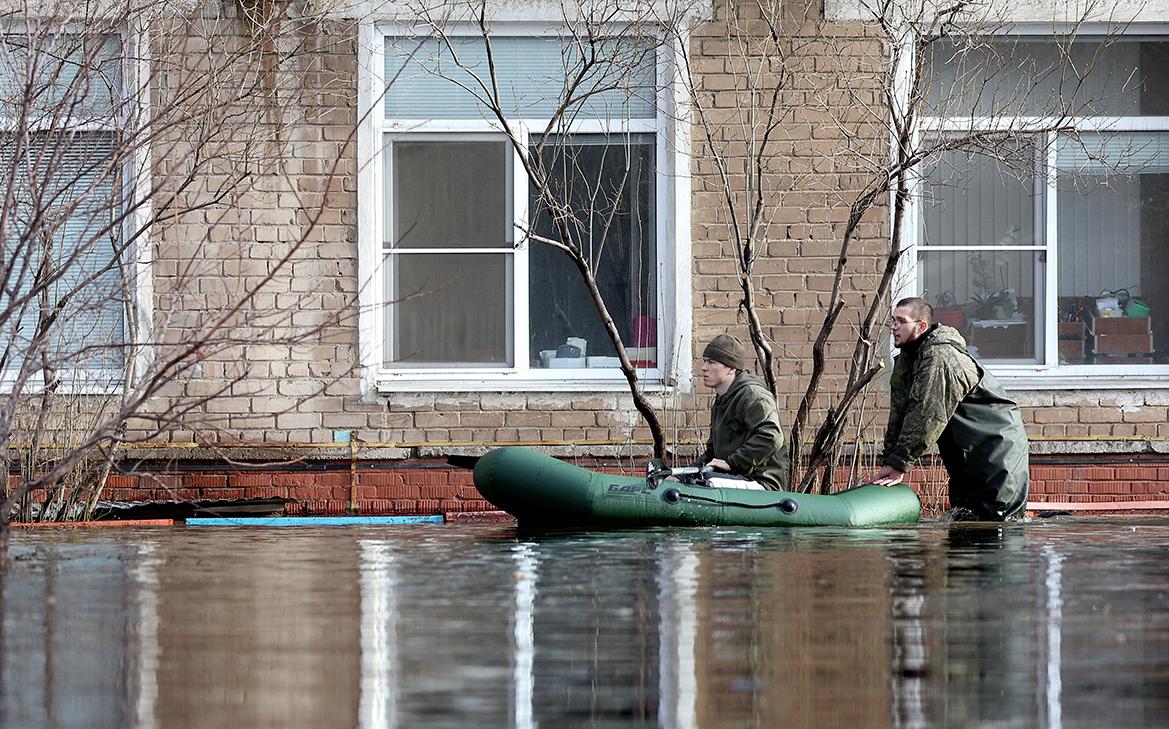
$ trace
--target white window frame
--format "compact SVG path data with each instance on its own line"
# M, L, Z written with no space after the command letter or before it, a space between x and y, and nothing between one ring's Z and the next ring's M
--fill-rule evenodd
M546 369L529 367L527 246L541 243L523 242L513 250L513 326L515 366L492 368L395 368L384 365L387 334L383 255L385 222L385 167L388 157L387 135L397 139L446 137L456 139L508 138L497 122L480 120L397 121L384 118L384 38L422 33L412 25L389 21L365 23L360 30L358 108L359 115L358 146L359 333L366 394L405 391L628 391L628 384L620 368ZM617 122L577 121L565 133L642 132L656 134L655 228L657 281L658 366L638 371L644 389L688 388L691 325L689 132L686 109L687 99L680 67L684 56L675 44L663 44L657 49L657 113L654 119L631 119ZM528 186L516 149L511 151L514 240L523 241L522 227L527 226ZM558 23L496 22L492 32L498 36L556 36L565 30ZM527 148L528 133L543 128L547 120L520 118L507 120ZM454 26L445 30L451 37L480 35L472 26Z
M1045 207L1043 245L994 247L993 250L1046 251L1043 285L1043 313L1042 342L1045 364L984 361L984 365L1006 385L1014 389L1108 389L1169 388L1169 364L1059 365L1058 360L1058 263L1056 139L1058 132L1047 132L1045 168L1037 173L1037 183L1043 185ZM922 245L920 219L924 179L919 169L910 178L910 199L905 212L907 220L899 280L901 284L894 300L921 292L917 263L918 253L925 252L988 250L984 247ZM915 131L915 143L925 136L955 132L1020 126L1020 133L1055 121L1036 116L1018 116L1010 119L966 116L957 118L924 117ZM1094 23L1065 28L1047 23L1018 23L998 35L1054 36L1064 31L1076 31L1077 38L1089 39L1105 35L1116 37L1123 35L1162 35L1169 42L1169 23L1133 24L1120 31L1104 24ZM1121 117L1094 116L1064 119L1065 126L1078 132L1169 131L1169 116Z
M138 323L138 342L131 342L131 325L123 310L123 346L134 348L135 370L139 372L149 363L151 353L139 343L152 341L153 321L153 262L151 229L150 172L152 168L149 145L139 145L123 169L121 194L134 208L125 216L123 228L140 232L133 244L127 249L127 265L122 269L134 279L125 288L135 297L132 304ZM118 35L121 45L122 95L138 120L148 119L150 107L150 64L148 31L144 17L136 27L123 29ZM92 395L113 394L122 390L127 372L121 368L72 368L58 371L59 393L65 395ZM72 129L82 132L110 132L116 135L135 134L125 118L105 124L92 123L71 125ZM17 370L0 368L0 394L10 394L16 386ZM62 24L63 33L82 35L90 30L79 20ZM25 383L24 391L32 395L44 389L43 378L35 378ZM0 28L0 32L21 32L24 23L13 22ZM0 116L0 124L7 130L8 122Z

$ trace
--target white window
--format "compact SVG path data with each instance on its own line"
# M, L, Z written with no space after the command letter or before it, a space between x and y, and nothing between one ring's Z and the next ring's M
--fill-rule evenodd
M419 37L397 27L374 27L364 34L368 69L363 85L362 170L359 185L363 295L363 360L375 386L384 389L622 389L626 386L605 327L577 268L563 251L545 241L560 241L567 232L579 245L631 360L650 387L671 379L670 362L689 349L688 186L670 46L654 36L616 33L591 47L565 30L500 24L490 34L491 67L484 37L469 31ZM526 157L571 215L554 223L524 163ZM482 100L492 86L492 67L507 131ZM567 80L581 73L586 100L566 99Z
M107 383L122 371L125 354L127 297L123 269L126 259L121 230L126 180L119 121L123 104L123 38L117 34L93 34L32 26L0 35L0 174L6 194L2 202L0 296L0 377L9 387L25 373L23 385L36 387L55 377L75 387Z
M933 45L932 98L940 115L925 119L921 133L929 140L974 129L1008 128L1024 130L1012 140L986 153L947 152L923 170L918 188L914 247L910 256L917 287L933 305L940 321L960 328L976 355L1017 384L1040 386L1165 384L1169 368L1169 36L1078 37L1074 42L1042 36L1009 35L990 39L973 49L959 49L944 41ZM1032 132L1056 114L1071 114L1061 131Z

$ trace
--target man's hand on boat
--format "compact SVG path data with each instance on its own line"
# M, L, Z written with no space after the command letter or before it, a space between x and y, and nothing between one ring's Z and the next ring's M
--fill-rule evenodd
M708 468L718 471L727 472L731 472L731 468L727 462L723 459L717 458L712 458L707 465Z
M648 463L646 478L648 487L653 490L662 480L675 481L700 485L704 483L706 477L712 470L711 465L680 467L672 468L666 467L659 459L653 459Z
M885 465L870 479L870 483L887 486L890 486L902 483L905 473L897 470L889 465Z

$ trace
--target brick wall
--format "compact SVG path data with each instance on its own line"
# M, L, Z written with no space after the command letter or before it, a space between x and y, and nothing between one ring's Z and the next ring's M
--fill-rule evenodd
M440 459L405 459L391 463L362 463L356 469L343 462L314 462L294 467L229 470L215 463L188 464L180 470L160 464L141 463L131 472L111 476L105 494L108 500L138 502L210 501L256 499L287 499L281 513L293 515L425 515L491 511L496 509L475 490L470 470L450 467ZM1085 506L1105 503L1122 509L1125 503L1161 502L1163 511L1169 512L1169 455L1135 459L1131 456L1101 456L1079 464L1066 457L1037 456L1032 461L1030 503L1070 503ZM909 481L922 498L924 515L935 516L947 509L944 468L929 460L912 472ZM592 459L574 459L580 466L625 475L642 475L640 464Z
M294 460L343 431L356 440L395 449L406 470L380 466L358 471L356 483L348 473L223 472L197 475L161 472L164 483L146 484L137 475L112 485L111 497L233 498L265 494L298 500L304 513L337 513L355 504L366 513L419 513L486 508L468 488L467 475L413 467L446 450L506 443L554 445L567 455L645 455L648 436L626 394L363 393L358 371L356 215L361 204L356 192L356 36L351 22L300 31L272 78L278 103L248 107L253 124L268 125L267 147L252 149L215 139L216 161L194 170L182 151L193 130L179 126L156 146L156 178L165 190L190 171L194 183L178 192L186 212L154 227L156 323L166 342L189 343L241 293L264 284L231 324L241 343L217 347L154 399L154 415L165 414L167 403L205 399L164 425L155 441L176 444L284 444ZM868 182L869 163L884 153L885 130L862 107L879 102L882 48L861 26L787 18L782 28L791 63L763 186L767 210L755 291L766 331L777 346L781 411L795 412L810 370L811 347L826 305L850 203ZM1157 439L1169 439L1169 398L1158 391L1018 392L1037 453L1127 453L1162 449ZM692 165L692 285L695 347L728 329L745 338L722 182L695 129ZM695 27L691 47L699 93L719 124L713 140L735 169L741 169L750 151L740 113L753 93L743 75L761 61L760 26L745 9L739 22L721 6L715 21ZM821 408L842 387L851 331L877 280L888 235L886 209L879 206L861 221L844 277L845 327L830 345ZM679 389L653 398L662 410L669 437L687 453L704 438L710 394ZM196 73L208 40L230 44L240 26L226 16L206 25L207 37L192 37L189 24L178 23L158 37L159 51L190 63L172 72ZM1036 472L1036 492L1112 496L1123 481L1131 494L1144 493L1164 475L1067 476ZM864 406L860 433L876 438L883 422L884 386L877 382ZM740 213L747 203L745 177L731 175L732 201ZM227 183L239 184L224 200L208 201ZM239 180L241 162L255 168ZM140 422L140 434L160 423ZM764 74L755 87L775 81Z
M198 200L232 180L232 160L199 171L186 203L193 211L157 229L156 291L167 339L188 342L234 297L263 281L263 287L251 300L238 334L257 342L218 348L156 401L160 409L177 398L214 397L192 409L159 437L177 443L329 443L340 430L369 443L489 444L514 442L645 449L649 434L637 419L629 396L513 393L363 394L356 365L359 345L356 327L356 148L346 134L355 125L356 60L352 28L330 28L297 47L276 73L284 116L279 159L219 204L199 205ZM837 153L874 133L841 105L835 115L827 105L842 79L870 75L881 50L868 39L838 44L821 39L816 24L791 23L787 29L795 73L767 176L769 231L757 268L760 314L778 350L781 406L793 411L802 395L811 347L826 298L848 200L861 189L863 162ZM726 330L746 336L738 313L733 253L727 244L726 209L708 153L695 143L692 210L694 333L696 346ZM742 46L727 44L728 25L719 20L697 28L691 45L700 90L711 93L711 111L725 114L716 137L721 152L740 167L748 150L740 143L749 132L730 115L750 97L740 79L743 63L757 63L762 49L747 35ZM656 397L672 442L685 445L701 441L711 394L680 389ZM869 254L854 257L845 280L846 297L855 305L872 286L880 261ZM878 251L885 232L880 209L857 230L857 252ZM839 388L846 349L832 346L825 392ZM234 26L224 19L218 30L229 43ZM165 160L158 169L168 180L177 173ZM880 144L860 144L859 154L879 152ZM180 28L164 43L182 48ZM305 217L319 206L320 215L310 228ZM312 328L321 328L303 341L290 341Z

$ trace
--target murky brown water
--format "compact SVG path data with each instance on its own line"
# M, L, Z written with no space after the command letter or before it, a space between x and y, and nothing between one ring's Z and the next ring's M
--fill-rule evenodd
M0 576L0 724L4 727L789 727L1159 727L1169 725L1169 519L1083 521L1069 520L1002 527L931 524L894 530L673 530L528 536L507 528L432 526L388 528L193 528L15 533L9 569Z

